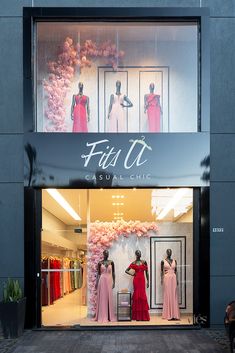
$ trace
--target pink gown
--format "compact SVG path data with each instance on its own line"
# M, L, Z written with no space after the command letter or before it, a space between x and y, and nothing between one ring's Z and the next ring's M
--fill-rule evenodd
M148 109L147 107L148 124L149 132L160 132L160 125L161 109L159 104L160 96L153 93L151 93L147 95L147 101Z
M114 99L112 107L110 114L108 129L108 132L127 132L127 128L126 115L124 109L122 105L120 105L124 103L124 95L122 94L118 95L114 93Z
M174 258L171 264L171 265L167 262L169 261L164 260L164 270L163 289L164 293L163 300L163 309L162 318L165 319L169 320L174 318L175 319L180 319L180 314L179 309L178 300L177 281L175 272L176 264Z
M88 132L87 121L87 117L86 106L88 97L84 95L80 96L81 95L76 95L75 98L75 104L73 112L73 132Z
M102 263L100 269L101 273L98 284L97 293L97 301L96 310L95 321L97 321L101 323L105 323L109 321L115 321L115 318L113 304L112 283L113 285L112 270L112 266L110 263L107 267L104 265Z

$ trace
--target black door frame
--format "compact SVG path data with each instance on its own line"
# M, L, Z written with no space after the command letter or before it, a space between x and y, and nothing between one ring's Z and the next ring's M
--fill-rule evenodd
M25 294L27 298L26 323L26 328L41 328L41 242L42 220L42 189L29 188L26 186L24 195L25 199L25 211L24 215L25 221ZM210 255L209 210L209 187L204 188L193 188L193 303L194 325L198 324L198 317L202 317L206 319L205 325L207 328L210 324L209 312L210 308ZM137 327L128 325L128 329L135 329L170 328L175 329L175 326L143 326ZM119 329L119 327L107 327L104 329ZM182 325L178 328L186 328L191 327ZM97 329L102 329L99 327L91 327L92 330ZM78 327L82 330L87 329L87 327ZM72 325L69 329L75 329ZM126 326L121 329L127 329Z

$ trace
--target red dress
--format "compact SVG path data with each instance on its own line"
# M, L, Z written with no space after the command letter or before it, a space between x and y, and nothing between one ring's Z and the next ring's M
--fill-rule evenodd
M149 132L160 132L160 122L161 112L161 108L159 104L160 96L152 93L151 95L151 93L147 95L147 102L148 106L147 110L148 120Z
M145 277L144 272L149 269L148 268L146 264L137 265L132 263L129 267L130 268L135 270L135 273L133 282L134 292L132 298L132 318L133 320L142 321L148 321L150 320L149 311L149 306L147 300L146 292L145 287Z

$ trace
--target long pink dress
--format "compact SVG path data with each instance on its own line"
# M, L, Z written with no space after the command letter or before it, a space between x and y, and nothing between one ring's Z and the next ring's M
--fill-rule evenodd
M160 96L153 93L151 93L147 95L147 103L148 107L147 110L148 120L148 124L149 132L160 132L160 125L161 109L159 104L160 98Z
M120 105L124 103L124 95L122 94L118 95L114 93L114 98L110 115L109 123L108 128L108 132L127 132L127 128L126 115L124 109L122 105Z
M73 112L73 132L88 132L87 121L87 117L86 106L88 97L84 95L80 96L81 95L76 95L75 98L75 104Z
M109 321L115 321L115 318L113 304L112 283L113 285L112 272L112 266L110 263L107 267L104 265L102 263L100 269L101 273L98 284L97 293L97 301L96 312L95 321L97 321L101 323L105 323Z
M164 270L163 289L164 293L163 300L163 309L162 318L170 320L171 319L180 319L180 314L179 309L178 300L177 281L175 272L176 264L174 258L171 264L171 265L167 262L169 261L164 260Z

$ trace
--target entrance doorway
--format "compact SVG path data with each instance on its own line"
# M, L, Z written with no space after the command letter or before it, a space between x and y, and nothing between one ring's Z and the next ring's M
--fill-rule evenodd
M193 188L160 188L153 189L42 189L41 270L41 322L43 326L120 326L167 325L193 325L194 302L194 235ZM114 321L102 322L94 320L97 304L97 292L96 288L98 264L102 259L104 249L109 250L109 260L113 261L115 272L115 286L112 290L112 301ZM135 259L135 250L141 250L141 260L146 261L148 267L149 287L145 289L149 306L150 321L140 321L132 320L131 308L132 304L131 297L133 293L133 277L124 272ZM162 317L164 300L164 278L165 270L164 266L169 248L172 253L170 258L175 264L176 269L175 273L177 284L177 297L180 316L179 320L172 320Z

